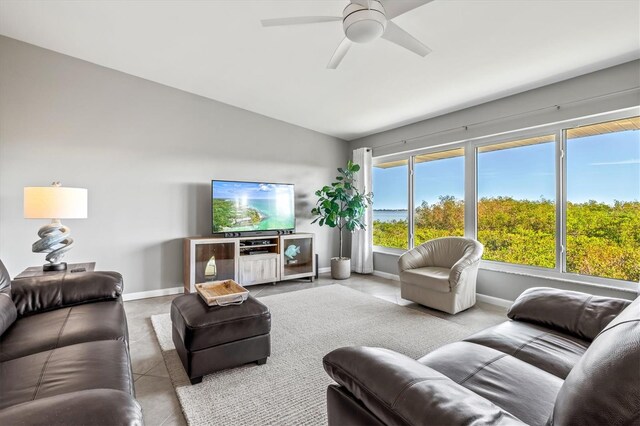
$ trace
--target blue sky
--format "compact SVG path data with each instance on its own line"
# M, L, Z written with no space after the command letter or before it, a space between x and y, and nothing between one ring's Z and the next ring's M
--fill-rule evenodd
M611 203L615 200L640 200L640 131L629 131L567 140L567 197L570 202L583 202L590 200ZM519 199L555 199L555 176L554 143L547 143L513 149L480 153L478 159L478 197L509 196ZM464 192L464 161L462 157L415 164L415 201L417 205L423 200L433 203L442 195L451 195L462 199ZM373 175L374 209L405 209L407 204L407 167L398 167L389 169L374 168Z
M283 191L287 193L293 194L293 185L273 184L256 183L248 182L220 181L215 181L212 191L215 198L230 199L245 196L249 199L273 199L278 197Z

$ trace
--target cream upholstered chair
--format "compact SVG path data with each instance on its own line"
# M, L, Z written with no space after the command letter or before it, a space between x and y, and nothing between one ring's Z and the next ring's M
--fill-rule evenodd
M453 314L466 309L474 305L476 300L476 281L479 264L483 253L483 245L476 240L459 237L445 237L428 241L423 244L408 251L401 256L398 261L399 274L401 283L401 297L429 307Z

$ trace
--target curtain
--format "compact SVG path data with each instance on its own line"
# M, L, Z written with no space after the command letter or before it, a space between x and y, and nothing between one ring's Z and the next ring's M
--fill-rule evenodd
M364 221L366 226L366 230L357 230L352 234L351 255L353 272L362 273L373 273L373 219L372 207L370 206L365 210ZM353 151L353 162L361 166L360 170L356 175L356 188L362 193L367 193L372 191L372 150L369 148L360 148Z

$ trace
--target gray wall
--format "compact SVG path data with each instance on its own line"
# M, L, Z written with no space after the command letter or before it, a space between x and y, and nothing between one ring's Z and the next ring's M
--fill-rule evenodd
M359 139L350 143L352 149L366 146L374 148L374 156L386 155L507 132L636 106L640 105L640 60L624 64L487 103ZM629 298L634 297L635 293L562 280L546 279L481 269L478 279L478 293L513 301L526 288L543 285L613 296ZM376 270L397 275L397 255L382 253L374 253L374 266ZM413 138L417 139L405 144L396 142ZM562 105L561 109L547 108L554 105ZM523 114L534 109L539 111L529 114ZM488 120L496 120L483 124L477 124Z
M276 120L4 37L0 37L0 256L13 276L27 266L43 264L45 256L31 253L31 243L37 239L37 229L48 221L24 219L22 213L22 191L24 186L45 186L58 179L65 185L89 188L89 219L62 221L71 227L77 245L68 255L67 261L96 261L98 269L120 271L124 276L127 293L182 286L182 238L210 233L209 181L213 178L289 182L296 184L298 231L315 232L321 268L328 266L330 257L338 252L336 234L311 224L309 212L314 191L329 180L350 155L347 142Z

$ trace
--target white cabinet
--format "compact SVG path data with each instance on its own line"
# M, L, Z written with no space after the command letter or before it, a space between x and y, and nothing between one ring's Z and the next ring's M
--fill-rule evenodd
M246 255L239 256L239 282L243 285L248 285L266 283L274 283L279 281L279 255L276 253L266 253L268 254Z

